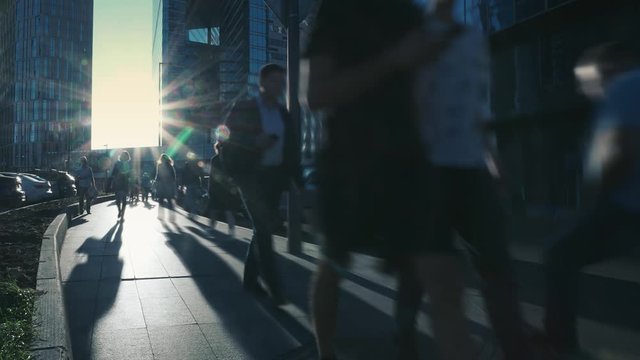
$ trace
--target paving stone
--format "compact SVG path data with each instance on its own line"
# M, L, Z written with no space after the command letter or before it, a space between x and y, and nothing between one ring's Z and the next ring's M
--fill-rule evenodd
M218 359L273 359L278 355L292 350L300 345L298 342L289 335L273 321L268 321L267 317L258 319L247 317L245 318L237 318L238 321L232 323L212 324L201 324L200 327Z
M186 360L200 360L217 359L198 325L177 325L179 326L161 327L151 327L148 329L154 358L158 360L173 360L177 359Z
M101 297L97 299L95 318L95 326L94 331L98 332L106 330L131 329L136 328L144 328L146 325L140 301L137 297Z
M178 325L193 324L196 322L181 297L161 297L159 298L145 298L141 299L142 307L146 322L148 326L163 326Z
M131 264L124 259L116 255L111 256L104 256L103 258L101 274L101 279L134 279L134 272Z
M112 330L104 331L97 333L93 340L91 351L91 359L98 360L126 359L129 360L153 360L153 355L147 329L134 329Z
M170 278L166 278L164 279L137 280L136 283L137 288L140 299L150 298L173 297L178 297L179 295Z
M159 260L154 254L148 252L139 252L131 251L131 258L133 262L134 274L137 279L160 278L168 277L168 274L162 265Z
M79 281L96 280L100 279L103 256L92 256L82 255L80 256L76 256L69 258L61 258L60 264L60 268L62 276L62 281L68 282Z
M118 279L105 279L98 282L98 290L97 297L100 298L138 298L138 292L137 287L135 281L125 281Z

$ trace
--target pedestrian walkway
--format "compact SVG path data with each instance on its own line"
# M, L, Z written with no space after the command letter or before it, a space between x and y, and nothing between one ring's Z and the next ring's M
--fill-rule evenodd
M308 288L319 252L316 245L304 244L301 255L286 254L286 239L276 238L279 268L290 304L277 308L264 298L256 298L242 289L241 282L244 255L251 235L251 230L238 228L234 239L226 235L226 225L222 223L211 233L204 222L190 220L180 211L174 223L158 219L156 203L128 207L125 223L116 223L116 208L114 202L92 206L92 214L73 219L61 252L60 260L74 359L313 359L313 340L308 313ZM391 276L379 273L380 263L374 258L360 254L354 258L354 266L342 285L341 321L336 342L339 354L345 359L393 359L395 352L393 341L393 303L395 296L395 281ZM582 340L587 347L607 359L640 359L640 311L636 303L640 296L640 283L632 274L618 279L615 272L605 270L584 275L587 296L591 297L581 312L584 316L580 322ZM517 276L522 285L522 299L525 316L530 323L539 326L544 287L539 260L539 248L515 247ZM482 359L495 359L495 349L478 290L471 286L467 291L467 310L474 334L483 347ZM429 306L426 302L418 322L422 337L423 354L433 354L428 317ZM633 263L624 274L639 268Z

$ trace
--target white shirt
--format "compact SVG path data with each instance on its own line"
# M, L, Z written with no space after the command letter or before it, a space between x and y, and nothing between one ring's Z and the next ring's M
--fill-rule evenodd
M436 165L475 168L485 166L486 139L481 130L481 124L490 117L489 91L490 83L490 63L488 47L482 33L472 28L465 28L451 42L435 62L419 70L415 91L420 118L421 136L426 146L428 158ZM437 36L446 28L437 20L431 19L428 26L430 36Z
M265 151L262 156L261 165L266 166L278 166L283 163L284 141L285 129L281 111L279 105L272 106L265 104L261 96L257 96L257 100L259 108L263 132L265 135L276 135L277 139L276 143Z

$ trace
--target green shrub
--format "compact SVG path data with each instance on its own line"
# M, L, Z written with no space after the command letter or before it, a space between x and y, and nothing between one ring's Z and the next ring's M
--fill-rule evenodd
M0 282L0 359L5 360L10 360L28 359L30 355L30 347L35 335L35 330L33 326L32 318L34 310L35 295L35 291L18 287L14 280L9 282Z

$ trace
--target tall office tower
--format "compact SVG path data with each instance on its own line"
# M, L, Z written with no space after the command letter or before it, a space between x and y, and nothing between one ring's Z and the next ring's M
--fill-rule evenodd
M217 78L220 46L219 5L216 1L196 0L153 0L153 62L154 76L157 80L162 112L161 149L179 160L183 160L190 151L200 159L212 156L210 129L220 122L216 112L216 107L218 100L218 82Z
M13 148L12 144L13 140L14 104L14 94L15 88L14 84L15 58L15 2L5 2L3 8L0 8L0 169L7 169L12 165L13 153Z
M90 150L91 67L93 0L17 0L9 1L0 21L0 33L3 40L0 44L2 82L0 82L0 101L2 108L0 115L0 166L12 169L27 169L35 167L67 167L67 161L74 161L82 152Z
M258 91L259 73L260 67L269 62L274 62L286 66L286 34L282 25L273 13L265 4L263 0L227 0L223 2L222 21L220 32L222 48L222 53L219 76L220 82L220 100L225 104L227 108L238 100L257 95Z

